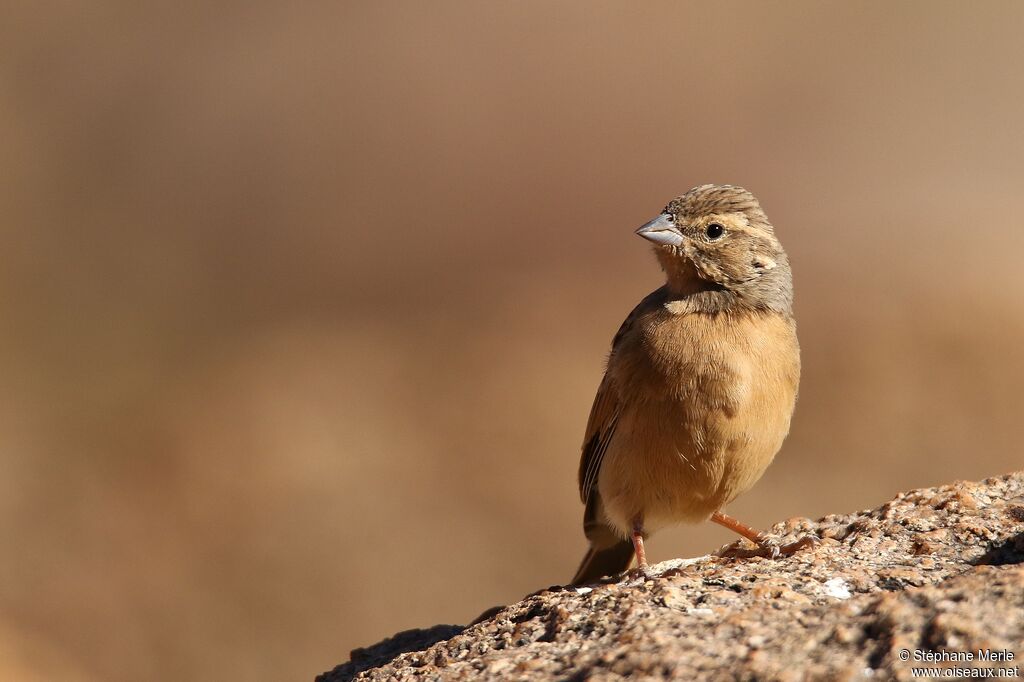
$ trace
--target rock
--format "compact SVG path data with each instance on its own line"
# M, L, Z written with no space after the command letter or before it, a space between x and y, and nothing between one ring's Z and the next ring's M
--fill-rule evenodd
M904 493L877 509L846 515L829 515L816 522L794 518L772 529L787 542L812 532L824 540L814 546L777 561L753 556L737 542L717 554L656 565L651 579L624 576L583 588L553 587L486 614L469 627L443 626L410 631L352 653L350 661L316 678L320 682L359 680L446 680L621 679L913 679L912 667L960 668L946 676L975 677L1000 668L1019 678L1024 635L1024 471L975 483L961 483Z

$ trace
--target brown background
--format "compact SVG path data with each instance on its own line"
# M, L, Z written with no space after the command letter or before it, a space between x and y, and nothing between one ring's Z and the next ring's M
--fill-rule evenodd
M743 184L760 196L793 261L805 373L793 432L773 468L731 511L752 524L868 507L904 488L996 474L1021 466L1024 218L1019 206L1024 179L1024 7L1013 2L974 6L930 3L316 3L14 3L0 26L0 316L0 678L27 680L307 679L347 657L348 650L404 628L470 619L483 609L569 578L584 548L574 476L582 430L611 336L632 305L660 282L655 260L632 231L677 194L703 181ZM704 553L732 538L719 528L689 527L654 537L654 559Z

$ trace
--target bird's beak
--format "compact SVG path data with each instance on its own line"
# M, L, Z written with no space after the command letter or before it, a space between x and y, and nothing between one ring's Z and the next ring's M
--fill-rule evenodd
M660 245L675 246L680 246L683 241L683 237L681 233L675 225L669 215L663 213L653 220L640 227L636 232L636 234L650 241Z

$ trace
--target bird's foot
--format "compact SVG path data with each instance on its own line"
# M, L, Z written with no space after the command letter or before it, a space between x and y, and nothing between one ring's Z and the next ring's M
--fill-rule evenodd
M741 558L763 557L773 559L777 559L790 556L803 549L815 546L820 543L820 538L812 535L806 535L793 542L783 544L778 537L765 533L758 533L756 539L750 539L756 546L755 550L731 545L719 552L719 556Z
M801 549L815 544L820 541L816 536L805 536L796 541L783 545L777 537L757 530L720 511L716 511L711 515L710 520L735 532L748 540L757 546L758 550L745 550L738 548L727 549L720 552L720 556L736 556L741 557L764 556L774 559L784 556L788 556Z
M649 564L645 563L629 569L622 574L627 581L645 581L652 580L658 576L653 570Z
M783 556L789 556L802 549L814 546L820 543L820 539L815 536L807 535L793 542L782 544L778 538L767 534L760 534L760 542L757 543L760 549L768 558L777 559Z

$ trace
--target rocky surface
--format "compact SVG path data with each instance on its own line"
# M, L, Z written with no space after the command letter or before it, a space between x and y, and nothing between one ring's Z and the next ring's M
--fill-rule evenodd
M790 557L775 560L754 556L738 542L715 555L658 564L649 580L630 574L583 588L553 587L497 610L469 626L443 626L405 632L370 647L353 650L350 661L318 677L318 681L379 680L677 679L914 679L913 667L959 668L944 676L1021 675L1024 627L1024 471L975 483L961 483L904 493L879 508L847 515L829 515L817 521L792 519L772 529L787 541L815 533L822 542ZM1004 658L1000 661L979 660L979 652Z

